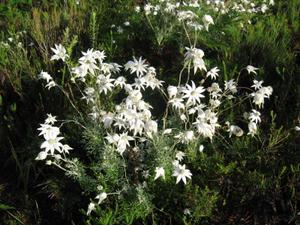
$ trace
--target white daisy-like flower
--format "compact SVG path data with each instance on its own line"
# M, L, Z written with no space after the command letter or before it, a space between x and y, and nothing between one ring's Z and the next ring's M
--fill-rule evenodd
M155 172L156 173L155 176L154 180L158 179L159 177L163 177L161 178L165 179L165 171L163 167L156 167Z
M185 155L185 153L181 151L178 151L175 156L175 157L179 162L183 160L183 158Z
M248 124L248 128L249 132L248 130L248 135L254 136L257 132L257 124L254 122L249 122Z
M237 85L235 81L233 80L235 79L232 79L228 81L225 81L224 89L227 90L229 90L232 94L233 92L233 94L237 92Z
M46 151L41 151L35 159L36 160L45 160L46 159L48 155Z
M172 176L174 176L178 179L176 179L176 184L180 182L182 180L185 185L186 183L186 178L192 179L191 178L192 174L188 168L187 170L185 165L181 165L179 164L176 166L174 166L174 171Z
M92 202L91 202L88 207L87 214L88 215L90 215L92 211L95 211L96 209L96 204Z
M44 151L48 154L49 151L51 155L54 155L55 150L58 150L56 151L61 152L61 148L63 147L62 143L60 141L64 138L62 137L55 137L48 139L43 142L40 148L45 149Z
M257 72L256 71L260 68L257 68L251 65L248 65L246 68L246 69L248 72L248 74L252 73L257 74Z
M262 88L263 81L261 81L253 80L253 85L250 87L252 87L256 90L258 90Z
M209 25L212 25L210 24L214 25L214 23L213 18L209 15L204 15L202 19L202 21L206 30L208 31L209 27Z
M117 151L122 155L125 150L126 150L127 146L131 146L130 145L129 141L133 141L134 139L134 138L128 135L127 132L125 133L110 135L109 134L106 138L109 142L110 143L115 144L113 145L117 146Z
M45 121L45 124L49 124L53 125L57 120L56 121L56 116L52 116L52 114L47 114L47 117Z
M230 125L229 130L228 128L229 133L229 137L233 136L232 135L232 134L238 137L241 137L244 133L243 131L239 126L235 125Z
M96 82L98 86L100 94L101 93L107 94L108 91L111 91L114 86L114 84L112 82L115 80L110 78L110 75L106 75L106 76L102 74L101 74L97 77L97 81Z
M47 84L45 87L48 88L49 91L51 88L56 86L57 85L53 80L48 83Z
M69 154L69 151L72 150L73 150L73 148L66 144L65 144L61 147L61 151L67 154Z
M134 56L133 59L133 61L129 61L124 65L125 69L126 70L130 70L131 75L132 74L135 73L138 75L136 76L141 76L145 74L147 72L148 64L144 62L146 62L146 60L141 57L137 60Z
M200 72L202 70L206 71L207 70L205 64L204 59L203 61L204 54L203 50L195 48L190 48L186 47L185 60L186 61L190 63L191 61L193 64L194 70L194 74L196 73L199 68Z
M264 104L264 99L266 98L270 98L271 95L273 91L273 88L270 86L266 87L263 87L259 89L259 90L254 93L253 93L249 95L253 97L253 103L255 103L260 109Z
M212 139L215 132L215 128L210 124L206 122L201 119L198 118L193 124L196 126L197 130L198 133L204 137L208 137L208 138Z
M39 136L42 135L43 135L43 136L46 140L56 138L60 133L60 131L58 127L53 126L49 124L41 124L41 127L37 129L40 131Z
M40 75L39 73L39 78L45 80L46 80L47 84L48 83L53 80L52 76L47 72L41 71Z
M184 109L185 107L185 105L183 103L183 99L181 98L174 98L169 101L169 102L173 108L178 109L176 110Z
M213 68L209 71L207 72L206 76L212 78L210 79L215 79L219 76L218 72L221 71L216 67Z
M51 49L54 53L54 55L52 56L50 60L57 60L61 59L62 61L66 61L64 60L69 57L67 53L66 54L66 50L61 44L57 45L55 43L55 48L51 48Z
M80 59L79 57L79 62L82 64L96 64L96 55L99 55L96 53L95 55L95 51L92 49L88 49L87 52L82 52L82 56L83 55Z
M172 133L172 129L170 128L166 129L165 129L162 134L164 134L164 135Z
M260 122L261 122L261 118L260 117L261 113L258 111L254 109L251 110L253 111L249 114L249 118L251 122L255 122L256 124Z
M187 105L195 105L196 103L200 103L200 99L206 97L202 94L205 90L202 86L196 87L195 82L194 84L193 80L191 86L187 84L185 89L181 91L185 94L183 97L188 99L187 101Z
M98 199L98 204L101 204L107 197L107 193L103 192L101 193L94 198L97 199Z
M201 145L199 147L199 152L202 153L204 149L204 147L205 146Z
M116 80L115 78L114 84L116 87L119 86L122 88L125 87L126 83L126 78L122 76L119 76Z
M103 112L102 118L102 122L103 122L105 128L107 128L111 127L112 124L114 120L114 114L111 112L105 113L107 112Z

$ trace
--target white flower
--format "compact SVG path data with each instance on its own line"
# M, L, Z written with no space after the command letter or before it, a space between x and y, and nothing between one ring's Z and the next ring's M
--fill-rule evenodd
M53 80L52 76L47 72L41 71L40 75L39 73L39 78L42 79L46 80L47 84L48 83Z
M183 160L183 158L185 155L185 153L181 151L178 151L175 156L175 157L179 162Z
M51 138L44 141L41 146L42 150L44 148L46 153L50 152L51 155L54 155L54 151L56 150L60 152L61 152L61 148L63 147L62 143L60 143L60 139L61 140L64 138L62 137L53 137L55 138Z
M202 58L204 57L204 53L203 50L195 48L190 48L186 47L185 49L187 50L184 56L185 56L185 59L186 61L195 59L196 58Z
M156 174L154 180L158 179L159 177L163 177L161 178L165 179L165 171L163 167L156 167L155 172Z
M74 149L69 146L70 145L65 144L61 147L61 151L67 153L68 155L69 151L70 150Z
M231 135L233 134L238 137L241 137L242 136L244 132L243 131L239 126L236 125L232 125L230 126L228 132L229 130L229 137L233 136Z
M76 75L75 76L73 79L77 78L78 79L83 82L85 82L85 78L88 72L88 70L87 66L83 65L79 66L72 68L72 73Z
M234 80L235 79L232 79L228 81L225 81L225 85L224 86L225 90L229 90L230 92L234 94L235 93L237 92L237 88L236 83Z
M95 199L98 199L98 204L101 204L107 197L107 193L103 192L102 193L96 196Z
M254 93L253 92L250 96L254 97L253 98L253 102L260 108L262 107L264 103L264 99L267 98L269 98L273 91L273 88L269 86L267 87L263 87L259 89L259 90Z
M213 136L215 132L215 128L210 124L204 121L202 120L204 119L197 118L195 122L192 124L196 125L197 130L199 134L200 134L204 137L208 137L208 138L212 139Z
M98 61L102 62L102 58L103 60L105 57L104 53L103 53L99 51L95 51L92 49L88 49L87 52L82 52L83 56L79 59L79 63L82 65L79 67L83 68L80 70L88 72L86 71L88 71L93 75L95 74L95 70L99 70L99 68L96 64L96 58L100 60Z
M294 130L295 128L295 131L300 131L300 127L299 126L295 126Z
M201 145L199 147L199 152L202 153L204 149L204 147L205 146Z
M188 131L181 132L177 135L173 137L180 139L181 142L183 143L187 143L193 140L194 138L194 132L192 130L188 130Z
M206 75L207 77L211 77L211 79L217 79L215 78L219 76L218 72L221 71L216 67L215 67L213 68L209 71L208 71Z
M184 215L191 215L191 213L190 209L186 208L185 210L184 208L184 212L183 210Z
M35 159L36 160L42 160L46 159L48 154L47 153L46 151L41 151Z
M178 20L181 21L187 20L191 20L197 17L197 15L193 12L189 10L185 11L179 11L177 14Z
M256 134L257 130L257 124L253 122L249 122L248 124L248 128L249 130L248 135L254 136Z
M268 98L272 95L273 91L273 88L270 86L266 86L268 87L262 87L259 91L266 97L264 98Z
M200 98L202 98L206 97L202 94L205 90L202 86L196 87L195 82L194 84L193 80L191 86L187 84L185 89L182 91L185 95L182 97L188 99L187 101L187 105L195 105L196 103L200 103Z
M117 151L122 155L124 151L125 151L127 146L131 146L130 145L129 141L133 141L135 139L132 137L127 135L127 133L123 133L121 134L116 134L110 135L110 134L105 138L107 139L109 143L114 144L116 147L117 145Z
M146 81L144 77L137 77L136 79L135 77L135 82L131 85L134 87L136 88L134 89L138 89L141 90L139 89L145 90L146 85L147 85Z
M255 122L256 124L260 122L261 122L260 114L261 116L260 112L253 109L252 110L252 111L249 116L249 118L251 122Z
M187 116L186 115L182 113L180 116L180 119L183 121L187 121Z
M201 58L197 59L194 59L193 64L194 62L194 74L196 73L198 69L201 70L207 71L205 70L207 70L205 64L204 60Z
M107 112L103 112L102 119L103 124L104 122L104 127L107 128L108 128L112 125L114 118L114 114L110 112L106 113Z
M264 97L265 97L263 93L259 92L258 92L251 94L253 97L253 103L257 104L260 109L264 103Z
M126 78L122 76L120 76L114 81L114 85L116 86L120 86L121 88L125 87L126 83Z
M203 59L204 55L204 54L203 50L195 48L190 48L186 47L187 52L185 54L185 61L189 62L193 62L194 70L194 74L199 70L197 69L206 71L207 70Z
M175 86L168 86L167 91L170 98L172 98L176 96L178 92L178 88Z
M136 12L139 13L141 9L140 10L140 6L136 6L135 9Z
M43 136L46 140L56 138L60 133L60 131L58 127L51 126L50 124L41 124L41 127L37 129L42 132L39 133L39 137L40 135L44 135Z
M213 18L209 15L204 15L202 19L202 20L204 24L205 30L206 28L207 32L210 24L214 24Z
M261 12L264 13L268 10L268 6L266 4L262 4L261 7Z
M48 117L47 118L45 121L45 124L49 124L53 125L57 120L56 121L56 116L52 116L51 114L47 114Z
M148 71L147 70L148 64L144 62L147 61L141 57L140 57L138 61L135 57L133 57L133 61L129 61L123 66L125 66L125 70L130 70L131 75L132 74L135 73L138 75L136 76L141 76Z
M144 10L146 15L149 15L150 14L153 7L150 3L146 4L145 3Z
M186 185L186 178L192 179L191 178L192 174L189 170L185 168L185 165L181 165L179 163L176 167L175 165L174 171L172 176L173 176L177 177L176 184L180 182L182 180Z
M82 52L82 56L83 55L80 59L79 57L79 62L82 64L96 64L96 55L93 49L88 49L87 52Z
M122 66L116 63L110 63L108 64L109 66L108 65L110 72L115 73L119 73L121 70Z
M248 72L248 74L252 73L257 74L256 71L257 70L259 69L251 65L248 65L246 68L246 69Z
M155 88L159 88L158 89L162 87L162 83L164 83L164 81L159 80L155 77L156 75L155 69L152 67L151 66L148 70L147 74L144 76L144 80L146 85L146 87L150 87L153 91Z
M220 100L216 99L211 99L210 98L209 103L212 108L216 108L220 106L221 102Z
M114 87L114 84L112 82L115 80L110 78L110 75L105 76L105 75L100 74L97 78L97 83L99 90L100 93L104 92L105 96L107 93L107 92L112 90L112 87Z
M170 127L169 129L165 129L163 132L164 136L165 134L169 134L173 131L172 130Z
M84 93L87 95L81 98L84 99L88 102L87 103L91 102L94 103L94 99L95 89L92 87L87 87L86 89L85 87Z
M258 90L263 87L262 86L263 81L261 81L253 80L253 85L250 87L252 87L256 90Z
M96 204L92 202L91 202L88 207L87 214L88 215L90 215L92 211L94 211L96 208Z
M55 43L55 48L51 48L51 49L54 53L54 54L51 58L51 60L57 60L61 59L62 61L66 61L64 60L69 57L67 53L66 54L66 50L61 44L57 45Z
M157 133L158 127L157 122L153 120L150 120L145 123L145 127L144 128L146 133L151 137L153 136L150 134L154 133Z
M48 88L49 91L51 88L56 86L56 84L53 80L49 82L45 87Z
M183 100L182 98L174 98L169 101L169 102L172 106L173 107L178 110L183 109L185 108L184 104L183 103L182 104Z

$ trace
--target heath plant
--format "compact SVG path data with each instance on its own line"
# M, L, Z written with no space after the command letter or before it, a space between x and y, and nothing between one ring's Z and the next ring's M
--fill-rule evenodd
M273 88L260 79L260 68L252 65L242 65L229 77L224 75L224 68L218 68L223 62L213 65L218 59L209 59L198 41L213 29L215 33L223 31L214 30L221 18L227 15L233 21L239 20L238 26L244 28L255 14L264 13L274 5L274 1L203 1L186 1L182 3L161 0L150 1L142 7L136 7L136 12L142 14L153 31L157 44L161 45L171 32L176 30L183 39L181 70L177 71L176 84L169 84L159 77L164 77L159 67L154 67L143 56L135 55L126 62L111 62L103 50L89 49L83 51L79 59L75 60L63 45L59 42L52 47L51 61L59 61L67 71L66 84L72 85L72 89L65 90L67 85L61 84L56 76L45 71L40 72L39 77L49 91L57 88L64 93L74 111L73 119L58 118L49 113L45 121L38 129L42 138L41 150L36 159L45 161L47 165L56 166L79 183L89 202L86 207L86 213L89 217L88 224L92 223L96 217L101 224L130 224L150 218L154 224L160 214L188 224L197 224L212 214L220 197L218 188L209 188L205 168L210 162L212 168L223 174L230 174L237 166L236 162L225 163L220 147L227 149L232 148L231 144L240 142L251 143L250 139L259 140L264 106L273 93ZM81 137L82 149L70 146L64 138L64 126L73 122L77 127ZM251 83L247 85L240 84L241 73L246 73ZM214 165L212 161L204 162L213 151L216 161L224 163ZM162 102L158 115L153 113L157 101ZM240 20L242 16L248 20ZM148 96L157 96L152 99Z

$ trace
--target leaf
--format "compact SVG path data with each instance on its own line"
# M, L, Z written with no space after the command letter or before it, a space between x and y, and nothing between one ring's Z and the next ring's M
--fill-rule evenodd
M3 204L0 203L0 210L4 211L14 209L14 207Z

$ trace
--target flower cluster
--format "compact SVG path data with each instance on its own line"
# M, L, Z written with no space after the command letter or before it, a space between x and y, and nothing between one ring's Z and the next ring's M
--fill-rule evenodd
M154 180L161 178L166 179L166 164L172 165L172 177L176 177L176 183L182 181L185 185L188 179L192 179L192 173L182 161L186 156L183 146L201 139L207 139L211 141L215 138L218 131L223 129L229 133L229 137L241 137L245 133L240 127L229 122L221 123L219 119L224 110L223 104L239 98L238 80L225 80L223 85L215 82L220 72L217 66L208 70L203 59L204 51L198 48L191 46L186 49L183 69L177 86L170 85L165 89L161 80L157 79L156 69L149 64L146 59L134 57L122 66L116 63L110 63L105 61L106 56L104 51L90 49L86 52L82 52L77 64L71 70L71 81L84 90L81 97L86 103L89 109L90 121L101 127L106 131L105 139L105 145L117 152L122 158L131 151L146 151L147 146L159 135L167 136L172 139L174 144L172 149L176 159L167 163L161 163L158 159L152 167L145 168L143 172L153 171ZM49 114L45 122L38 130L45 139L41 146L42 150L36 159L43 160L49 156L54 157L54 165L62 166L59 160L67 162L67 155L72 148L61 143L60 129L54 125L56 118ZM144 100L145 91L158 91L166 101L166 110L162 121L156 121L151 112L153 106ZM259 108L263 107L265 99L270 97L273 88L262 86L263 81L254 80L251 93L244 92L245 98L252 98L255 105ZM248 135L254 136L257 132L258 125L261 121L260 112L253 108L250 113L245 113L244 117L248 124ZM206 72L203 79L199 82L190 79L189 71L192 64L195 74L198 70ZM65 54L64 47L57 44L53 60L64 60L69 57ZM88 214L110 194L102 191L97 195L98 203L93 202L89 205ZM50 75L42 70L40 77L46 81L48 86L52 83L58 86ZM178 118L177 128L166 122L170 116ZM249 65L246 68L249 73L257 74L258 68ZM188 76L186 83L182 85L181 78L184 70L187 70ZM111 97L117 95L124 97L116 101ZM199 144L199 153L203 152L204 146ZM181 144L180 151L176 148L177 144ZM105 104L108 99L113 105ZM143 176L147 179L151 176Z
M60 135L60 131L59 127L53 126L56 121L56 117L51 115L52 114L48 114L48 116L44 124L41 124L41 127L37 129L40 131L39 135L44 137L44 141L39 148L43 149L44 150L40 152L36 158L36 160L45 160L48 156L52 156L56 159L60 159L62 154L64 155L69 153L69 151L73 149L68 145L66 144L62 144L61 141L64 138L59 136Z
M224 14L235 13L243 14L247 13L248 14L265 13L275 4L274 0L264 0L263 2L259 1L251 0L225 1L227 0L208 0L201 2L198 0L188 0L180 2L171 0L161 0L157 1L149 1L143 6L143 10L146 16L151 16L155 17L163 14L163 17L170 16L177 19L181 22L185 22L187 26L196 30L203 30L204 27L207 32L209 30L209 26L214 24L213 18L209 15L205 14L199 18L198 12L200 8L207 7L211 11L215 13ZM137 13L142 11L140 6L136 7ZM251 23L250 19L248 22Z

